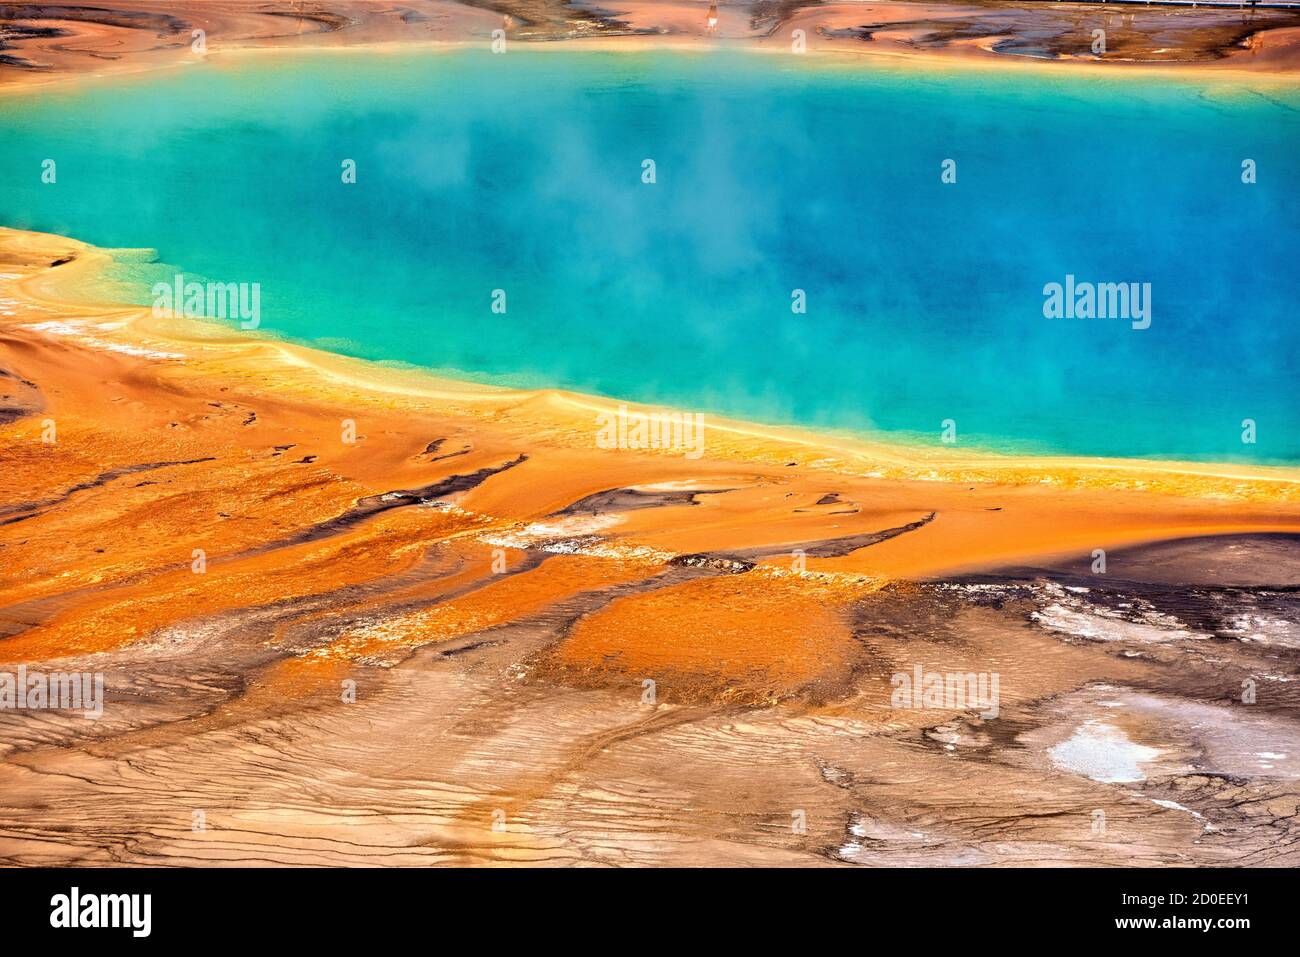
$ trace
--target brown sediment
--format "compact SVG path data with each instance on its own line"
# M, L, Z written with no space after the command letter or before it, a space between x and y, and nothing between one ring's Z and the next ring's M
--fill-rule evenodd
M1255 768L1266 737L1289 741L1298 700L1285 679L1300 651L1288 643L1300 566L1300 476L1296 469L1010 456L876 444L709 419L704 456L599 449L595 416L614 402L551 390L521 391L448 382L120 306L69 304L63 291L92 282L107 255L70 239L0 229L0 296L7 302L0 351L13 416L0 425L0 511L0 579L0 668L103 671L108 686L102 719L0 709L0 860L28 863L1287 863L1295 775L1286 760ZM1001 674L1001 716L989 721L970 708L891 708L891 676L916 667ZM1164 754L1141 783L1103 783L1062 765L1052 754L1105 721L1107 731ZM1098 807L1121 837L1098 843L1090 825ZM1237 700L1245 679L1260 685L1260 707L1246 712ZM1197 749L1231 765L1236 783L1224 785ZM1110 552L1111 578L1089 571L1095 548ZM1132 714L1108 719L1107 695L1122 696ZM790 830L792 809L807 812L807 831Z
M1127 6L1098 9L1095 4L1029 2L925 5L911 4L911 18L898 12L904 5L889 3L866 5L865 14L833 18L818 28L831 39L856 39L868 45L957 53L964 49L976 55L994 55L1120 63L1205 63L1235 58L1241 65L1261 52L1252 47L1252 38L1296 28L1300 11ZM1105 32L1105 49L1092 50L1093 30Z
M579 42L583 48L642 49L649 47L738 48L788 53L797 30L807 52L854 53L934 66L1123 67L1133 70L1236 72L1287 77L1300 70L1300 10L1163 7L996 0L957 2L741 2L719 5L717 31L705 29L706 4L682 0L632 0L610 4L572 4L556 0L409 0L398 7L358 0L221 0L185 6L159 0L105 0L92 6L28 2L0 4L0 88L56 80L89 72L136 71L198 64L206 56L240 51L488 44L494 30L504 30L509 41L558 48ZM1092 50L1094 29L1106 30L1106 51ZM195 31L201 31L201 49L195 47Z
M38 413L43 407L43 400L38 386L34 383L22 378L7 370L0 368L0 396L0 425Z
M595 515L626 512L644 508L659 508L674 505L699 505L699 496L721 494L731 490L727 489L653 489L617 488L594 493L554 513L555 516L574 515Z
M32 518L51 507L60 504L79 492L99 487L126 476L178 466L213 461L211 457L179 461L143 463L122 466L101 473L88 480L73 485L48 498L32 502L16 502L0 505L0 525L6 525Z
M846 556L860 549L869 547L924 527L936 518L936 512L931 512L917 520L892 528L852 535L799 543L782 547L779 553L797 553L814 558L833 558ZM777 552L771 549L759 547L740 551L735 554L742 558L759 558L770 557ZM845 514L832 511L829 515Z

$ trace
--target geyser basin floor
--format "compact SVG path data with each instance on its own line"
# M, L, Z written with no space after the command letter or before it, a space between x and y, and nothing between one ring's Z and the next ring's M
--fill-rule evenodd
M1300 530L1294 470L999 457L818 442L812 436L720 427L703 460L593 448L591 402L583 397L457 386L120 308L57 302L50 292L91 280L106 258L68 239L0 231L0 369L5 370L0 542L0 668L103 672L108 690L102 718L2 710L0 857L11 863L577 863L1294 864L1295 756L1259 742L1295 739L1296 609L1285 604L1300 579L1295 536L1257 534ZM996 720L957 708L891 708L891 675L917 666L943 672L998 671L1002 696ZM1102 718L1127 740L1166 759L1137 765L1138 780L1103 782L1053 761L1053 750ZM913 526L910 530L796 570L790 546ZM917 577L968 564L995 565L1054 550L1072 559L986 579ZM1098 546L1111 550L1108 576L1080 581ZM454 476L471 477L421 503L391 492L443 486ZM741 551L771 555L748 569L709 556ZM1118 637L1097 641L1068 627L1102 620ZM1182 537L1181 549L1122 549L1123 543ZM395 505L356 521L339 521L376 502ZM1244 680L1258 684L1256 704L1239 703ZM342 420L357 423L357 443L341 442ZM1139 704L1118 715L1106 705L1117 697ZM1213 735L1195 729L1220 711Z
M525 53L474 50L250 60L217 55L190 70L4 100L0 221L160 252L115 256L55 235L0 231L0 668L104 675L103 715L0 707L0 859L13 863L300 863L1295 864L1300 564L1292 269L1296 247L1295 89L1260 79L1116 86L1092 73L902 72L868 60ZM115 305L177 274L266 284L263 339ZM625 398L669 403L707 415L704 457L599 448L595 416ZM1066 278L1152 283L1151 328L1044 320L1041 287ZM896 704L895 677L993 672L1001 700ZM521 387L464 384L303 348L295 341ZM209 23L216 38L284 23L261 7ZM109 27L89 26L59 56L111 41L130 69L139 58ZM1199 459L1202 463L990 454L989 449ZM861 4L795 13L860 28ZM936 441L944 418L960 424L956 448ZM1257 445L1239 441L1245 417L1261 423ZM39 181L43 160L58 156L58 182ZM509 291L509 311L489 311L495 288ZM808 312L790 312L792 289L808 293ZM772 426L836 428L838 437Z

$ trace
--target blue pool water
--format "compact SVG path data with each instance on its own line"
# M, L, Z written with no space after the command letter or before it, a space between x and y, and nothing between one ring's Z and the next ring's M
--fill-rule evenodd
M506 53L334 54L202 62L184 70L0 100L0 224L67 234L101 246L156 248L158 262L123 266L117 293L148 304L148 284L174 275L261 284L262 332L366 358L401 361L461 376L527 386L549 385L755 420L938 442L942 420L955 419L959 442L1019 451L1300 462L1300 91L1144 79L883 69L870 60L713 53L527 51ZM1071 275L1082 281L1151 283L1151 328L1121 320L1045 319L1043 286ZM1258 444L1241 443L1244 418L1257 421ZM56 159L57 183L41 183L41 162ZM940 182L943 160L956 160L957 183ZM342 160L356 160L357 183L341 182ZM1256 161L1258 183L1241 182L1245 158ZM807 313L792 312L792 290L806 291ZM491 311L493 289L506 290L506 313ZM655 160L656 183L642 183L643 160Z

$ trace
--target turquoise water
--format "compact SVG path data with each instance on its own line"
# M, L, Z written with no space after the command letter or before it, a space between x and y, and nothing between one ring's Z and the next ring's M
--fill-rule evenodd
M955 419L959 443L1024 451L1300 462L1300 93L1163 81L884 70L870 62L754 55L521 51L507 53L276 56L223 65L216 59L179 71L0 101L0 223L71 235L101 246L156 248L159 262L122 270L135 284L186 275L261 284L262 331L354 355L520 385L550 385L750 419L938 442L942 420ZM1043 287L1070 274L1085 282L1151 282L1151 328L1136 331L1124 320L1044 319ZM1258 444L1241 443L1242 419L1257 421ZM940 163L956 159L957 183L940 183ZM1258 183L1241 183L1242 159L1256 160ZM341 183L340 162L357 160L357 183ZM57 160L57 183L40 182L43 159ZM807 314L791 312L793 289L806 290ZM507 313L492 313L492 290L506 290ZM657 183L642 183L644 159L655 160ZM148 288L133 284L122 293L148 304Z

